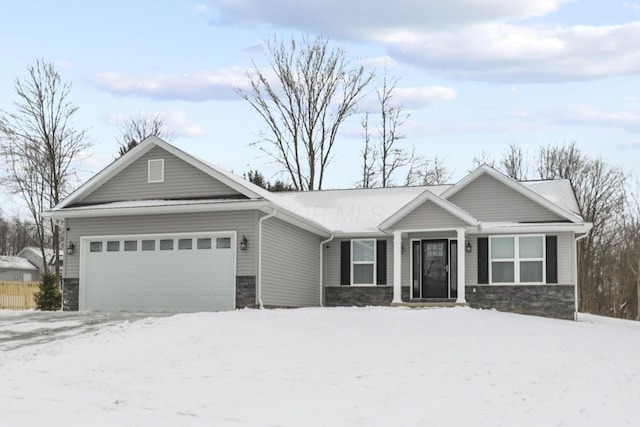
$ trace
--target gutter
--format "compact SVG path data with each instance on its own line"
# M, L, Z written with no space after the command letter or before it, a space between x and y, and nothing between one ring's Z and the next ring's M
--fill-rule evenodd
M333 233L328 239L321 242L320 245L320 263L319 282L320 294L319 302L320 307L324 307L323 302L323 272L324 266L323 253L323 249L324 245L328 243L334 239L335 235Z
M259 219L258 224L258 269L257 284L256 288L257 297L260 309L264 308L262 297L262 244L263 240L262 235L262 225L263 221L272 217L275 216L278 211L276 207L272 206L273 212Z

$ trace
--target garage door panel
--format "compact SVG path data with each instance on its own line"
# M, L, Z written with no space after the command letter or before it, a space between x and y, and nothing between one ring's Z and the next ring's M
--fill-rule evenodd
M204 233L195 235L155 236L120 236L104 238L85 238L81 247L82 264L81 291L84 310L142 311L199 311L230 310L235 309L235 233ZM229 248L217 249L215 243L218 237L229 239L234 243ZM160 250L160 240L173 240L173 250ZM155 250L142 250L142 240L154 242ZM102 251L90 252L92 242L102 241ZM211 239L210 248L199 248L198 239ZM119 251L106 252L108 246ZM187 247L191 244L191 249L178 249L182 245ZM124 250L125 246L136 250ZM95 249L101 245L93 245Z

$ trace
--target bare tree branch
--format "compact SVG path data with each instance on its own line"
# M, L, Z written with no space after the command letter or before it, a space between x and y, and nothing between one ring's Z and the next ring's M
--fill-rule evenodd
M85 130L77 130L70 122L78 108L68 99L72 85L63 83L59 74L52 64L37 60L35 65L28 68L28 76L23 79L16 78L14 85L18 100L13 103L14 112L0 112L0 150L6 165L6 174L2 180L13 193L21 196L27 205L35 224L36 235L43 259L47 259L44 251L50 235L56 259L56 276L60 276L58 253L60 245L60 232L53 220L46 220L41 217L41 212L58 204L71 189L71 180L75 175L74 164L89 146L85 138ZM47 265L44 272L49 273Z
M274 75L273 79L253 62L253 70L248 73L249 89L236 89L241 97L247 101L264 120L268 130L261 133L262 140L255 144L285 168L295 188L299 191L321 189L326 171L329 165L340 125L355 112L355 106L362 96L363 91L374 75L365 72L362 66L351 67L344 48L330 48L328 39L320 36L312 40L306 35L297 40L293 38L287 43L275 37L267 41L270 70Z

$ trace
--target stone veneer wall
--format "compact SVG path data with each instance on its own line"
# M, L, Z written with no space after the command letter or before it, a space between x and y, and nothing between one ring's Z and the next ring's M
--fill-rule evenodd
M63 278L63 311L79 311L79 278Z
M360 307L369 306L389 306L393 298L393 286L343 286L339 287L325 287L325 306L356 306ZM402 297L403 301L408 301L409 297L409 287L402 287Z
M236 309L240 309L250 307L257 307L256 300L256 276L236 276Z
M472 308L494 309L516 313L573 320L575 311L575 287L571 285L484 285L480 286L466 286L466 301Z
M256 276L236 276L236 308L256 307ZM79 311L79 278L65 278L63 284L63 311Z

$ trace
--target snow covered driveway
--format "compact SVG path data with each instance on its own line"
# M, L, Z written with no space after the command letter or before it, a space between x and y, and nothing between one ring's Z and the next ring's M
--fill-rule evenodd
M0 355L0 396L1 424L9 426L77 426L465 426L599 426L640 425L640 323L583 316L584 321L572 322L465 308L445 309L357 308L318 308L290 310L241 310L233 312L188 314L120 322L77 336L3 351ZM12 316L0 311L0 318Z

